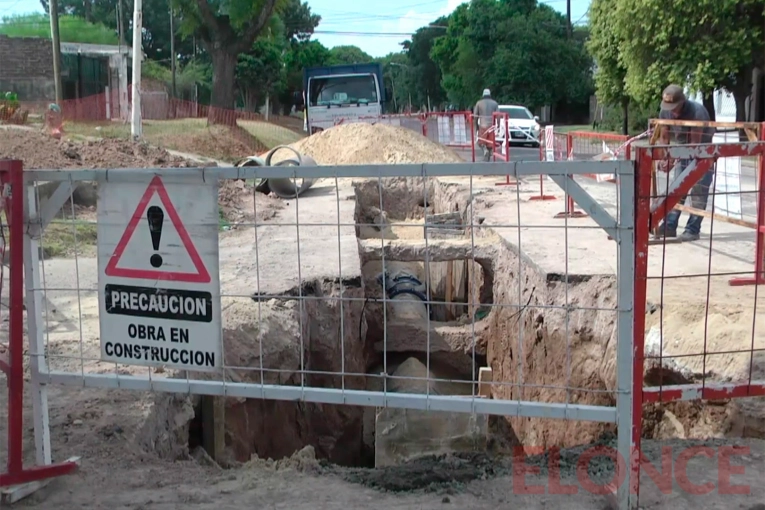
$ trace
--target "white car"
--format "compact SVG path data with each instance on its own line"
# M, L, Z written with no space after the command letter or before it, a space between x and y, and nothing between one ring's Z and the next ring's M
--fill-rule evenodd
M539 138L541 130L539 123L539 117L533 115L526 107L518 105L499 105L499 112L508 114L508 118L511 143L529 144L535 147L539 147ZM508 128L503 121L498 128L496 139L497 141L504 142Z

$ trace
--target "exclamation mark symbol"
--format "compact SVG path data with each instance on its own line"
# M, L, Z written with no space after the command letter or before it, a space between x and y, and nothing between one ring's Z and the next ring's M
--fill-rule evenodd
M153 247L154 251L158 251L162 232L164 216L164 211L159 206L150 206L147 211L147 218ZM155 268L161 267L163 260L161 254L156 253L151 256L150 261L151 265Z

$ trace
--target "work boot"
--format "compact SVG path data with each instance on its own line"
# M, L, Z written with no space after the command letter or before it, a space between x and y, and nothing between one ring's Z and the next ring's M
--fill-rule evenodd
M655 240L656 239L673 238L677 237L676 229L667 229L663 223L656 231L654 235Z
M684 231L678 238L680 242L690 242L694 241L699 240L700 236L699 234L695 234L688 231Z

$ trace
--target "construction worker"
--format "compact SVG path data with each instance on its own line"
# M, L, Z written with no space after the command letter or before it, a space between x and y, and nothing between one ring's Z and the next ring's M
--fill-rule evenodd
M493 127L493 114L499 110L499 106L497 102L491 98L491 93L488 88L483 91L482 97L476 104L473 110L474 117L476 118L478 127L478 142L483 151L483 159L486 163L491 159L494 147L494 134L488 131Z
M675 85L670 85L663 92L659 119L685 120L692 121L710 121L710 117L706 108L701 104L687 99L682 87ZM656 238L676 238L682 242L694 241L699 239L703 217L698 215L690 214L683 233L678 236L677 231L681 211L674 209L667 212L666 217L656 233ZM687 144L712 143L715 127L693 127L671 126L662 131L660 143L667 146L673 137L679 144ZM714 176L714 163L710 168L692 188L689 193L692 207L702 211L706 210L709 192ZM690 163L689 159L679 160L674 169L681 174ZM668 162L660 162L659 169L665 171L672 169ZM684 205L687 197L683 197L678 204Z

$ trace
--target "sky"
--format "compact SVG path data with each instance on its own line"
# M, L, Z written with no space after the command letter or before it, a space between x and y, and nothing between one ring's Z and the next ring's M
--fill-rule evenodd
M401 50L400 43L416 30L441 16L451 13L464 0L379 0L373 3L366 9L362 8L365 2L360 3L348 0L307 0L313 12L322 16L322 21L314 37L328 47L340 45L355 45L375 57ZM24 14L43 11L39 0L0 0L0 18L11 15ZM571 0L572 18L573 23L584 20L591 0ZM566 0L538 0L563 13L566 8Z

